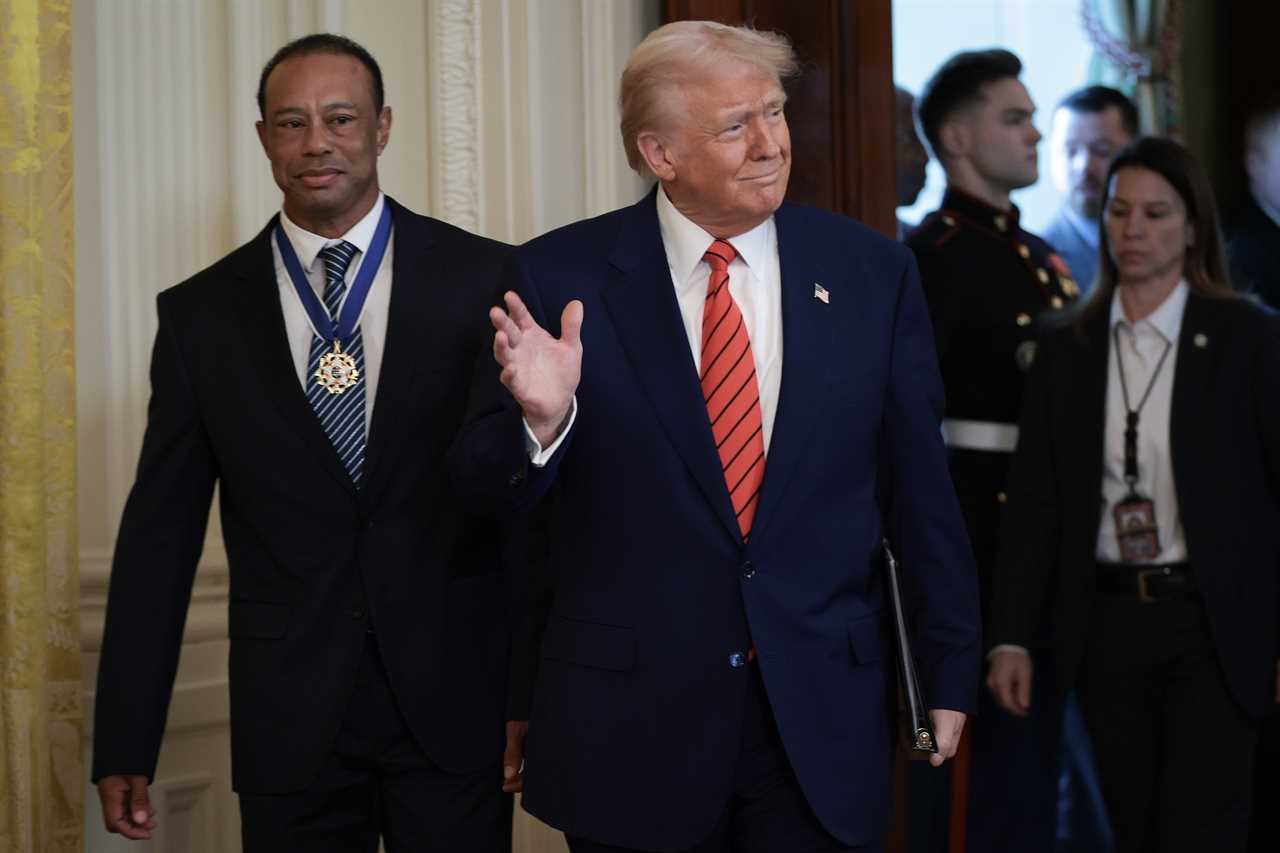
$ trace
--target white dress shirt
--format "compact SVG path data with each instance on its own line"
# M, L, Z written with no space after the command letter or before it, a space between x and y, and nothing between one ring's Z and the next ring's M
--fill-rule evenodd
M1124 436L1127 412L1120 381L1120 363L1116 350L1116 337L1121 350L1130 406L1137 407L1167 346L1168 354L1139 416L1137 450L1138 473L1137 492L1153 500L1161 547L1156 563L1182 562L1187 559L1186 541L1177 500L1170 449L1170 412L1180 330L1189 290L1185 280L1178 285L1155 311L1135 324L1126 319L1118 288L1112 299L1109 329L1112 336L1109 348L1102 488L1105 505L1094 554L1099 561L1112 563L1121 562L1112 509L1130 493L1124 477Z
M281 209L279 221L316 295L322 299L325 283L325 265L316 259L324 248L346 241L358 249L345 274L348 290L362 264L374 236L385 202L385 196L380 193L372 209L346 233L339 238L328 238L308 232L295 223ZM358 320L364 350L365 414L366 437L370 428L382 357L385 347L391 288L394 235L393 231ZM291 281L273 235L271 242L276 277L290 350L300 383L305 391L309 380L307 370L314 331L302 302Z
M728 267L730 293L742 314L751 344L759 389L764 449L767 455L775 419L782 372L781 282L776 227L772 216L753 229L727 240L738 253ZM702 258L716 238L679 212L660 186L657 195L657 210L663 245L695 369L701 374L702 321L712 267Z
M1103 513L1094 555L1099 562L1121 563L1112 508L1130 493L1124 477L1124 435L1127 413L1119 377L1119 365L1114 343L1117 326L1131 405L1138 406L1167 343L1171 349L1139 417L1137 447L1139 476L1136 486L1139 493L1153 500L1162 550L1154 562L1169 563L1188 559L1175 488L1170 453L1170 410L1179 334L1188 294L1188 286L1183 280L1154 312L1133 325L1126 319L1117 287L1112 299L1109 328L1108 373L1102 485ZM999 643L988 652L988 659L1004 651L1027 653L1026 647Z
M741 311L750 341L757 374L762 420L762 440L767 455L776 414L782 371L781 281L775 220L771 217L758 226L727 241L735 248L737 255L728 267L730 293ZM661 236L695 370L700 373L702 322L711 267L702 257L716 238L679 212L659 186L656 200ZM533 465L540 467L552 456L571 428L576 416L576 398L565 427L548 448L541 448L525 422L526 442Z

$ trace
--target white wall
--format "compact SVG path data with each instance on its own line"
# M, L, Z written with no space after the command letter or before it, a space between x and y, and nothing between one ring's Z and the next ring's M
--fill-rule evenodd
M149 392L147 366L155 327L154 296L253 236L280 201L255 134L257 74L272 51L292 37L319 30L343 32L364 44L380 61L394 118L392 139L379 165L383 187L410 207L505 241L519 242L561 224L635 201L645 188L626 168L616 129L616 82L627 53L658 21L658 3L645 0L73 0L80 525L85 704L90 723L111 550L140 446ZM86 789L86 849L91 853L114 850L217 853L239 850L237 805L230 788L226 664L227 567L215 516L199 571L156 786L161 827L153 843L132 845L103 833L95 793ZM562 850L560 837L520 813L514 848L522 853Z
M1013 200L1021 209L1024 225L1034 233L1048 223L1062 201L1053 188L1048 173L1047 140L1053 106L1067 93L1086 84L1091 51L1080 23L1080 0L893 0L894 80L917 96L927 80L946 59L959 51L1000 47L1018 54L1024 65L1022 78L1038 108L1034 122L1046 139L1040 145L1040 180L1030 188L1013 193ZM941 168L934 160L929 161L927 185L914 206L898 209L902 220L914 223L939 205L946 182Z

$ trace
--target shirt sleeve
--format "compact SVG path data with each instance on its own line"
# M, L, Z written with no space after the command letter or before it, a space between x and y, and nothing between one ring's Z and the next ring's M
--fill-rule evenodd
M531 464L539 468L544 467L559 448L570 431L576 419L577 405L575 395L571 401L570 411L562 428L552 443L547 448L543 449L535 436L527 420L522 418L522 422L524 427L526 448L529 454Z

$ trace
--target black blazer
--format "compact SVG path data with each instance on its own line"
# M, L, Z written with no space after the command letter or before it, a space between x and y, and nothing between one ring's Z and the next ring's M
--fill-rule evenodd
M1193 571L1204 596L1214 641L1233 696L1253 715L1263 715L1273 699L1280 610L1280 317L1248 300L1205 298L1194 293L1189 296L1180 332L1170 416L1170 446L1178 501ZM1110 316L1106 304L1097 304L1079 322L1049 332L1041 342L1028 387L1002 531L991 646L1008 643L1032 646L1043 619L1048 618L1062 689L1070 689L1083 655L1094 593L1095 548L1104 505L1101 489Z
M1232 283L1239 290L1256 294L1262 301L1273 307L1280 308L1280 226L1262 210L1251 196L1228 234L1228 252Z
M123 515L113 564L96 701L93 775L154 774L196 562L201 551L211 498L217 482L230 576L230 687L234 787L246 793L300 790L312 779L333 742L353 686L367 626L372 624L394 691L412 731L431 759L449 771L472 771L499 764L503 742L508 645L500 542L494 520L463 510L450 489L443 457L463 419L472 366L492 338L486 317L508 247L415 214L389 200L394 216L393 278L387 337L367 449L363 489L356 491L303 393L288 346L270 246L274 220L252 241L158 298L159 326L151 368L152 395L137 477Z

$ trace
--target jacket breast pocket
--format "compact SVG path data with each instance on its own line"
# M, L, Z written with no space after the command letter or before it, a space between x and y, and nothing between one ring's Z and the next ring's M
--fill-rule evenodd
M290 609L288 605L267 602L243 601L230 601L228 637L235 639L279 639L287 633L290 614Z
M632 628L555 617L548 622L542 642L542 659L571 663L594 668L616 671L628 671L634 668L636 655L636 639Z
M881 623L882 612L876 611L847 624L852 657L855 663L862 665L878 662L884 657L886 641L884 627Z

